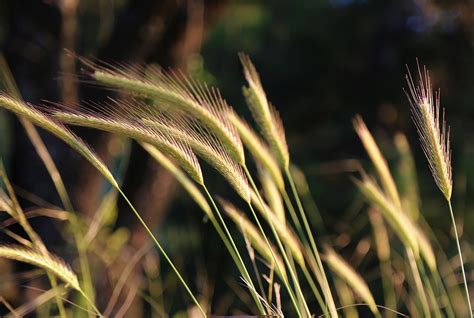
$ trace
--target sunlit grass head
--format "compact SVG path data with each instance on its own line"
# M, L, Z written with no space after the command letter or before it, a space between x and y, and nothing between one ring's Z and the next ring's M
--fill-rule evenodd
M429 73L426 67L421 68L418 64L418 80L417 85L409 69L406 78L408 89L406 94L410 103L414 122L416 126L422 147L427 159L432 173L436 183L441 191L449 202L452 192L452 180L451 153L449 136L450 132L445 121L444 109L440 109L440 91L433 92L432 85Z
M288 169L290 160L290 158L283 124L277 110L268 101L259 76L255 67L248 56L241 53L239 56L244 69L244 74L248 84L248 87L243 87L243 92L250 110L262 133L274 152L276 157L283 169Z
M181 72L167 71L155 68L149 68L125 66L116 66L84 59L80 59L88 67L90 77L107 87L117 89L128 94L151 99L150 107L155 107L169 111L181 112L199 121L203 125L209 128L226 147L233 158L241 165L246 161L242 143L238 134L227 117L230 107L217 88L202 84L188 77Z

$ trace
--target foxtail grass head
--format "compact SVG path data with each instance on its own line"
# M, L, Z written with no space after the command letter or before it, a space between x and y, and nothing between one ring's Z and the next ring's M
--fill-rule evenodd
M164 153L174 159L199 184L204 185L202 173L199 163L195 156L195 153L217 170L230 184L234 189L246 202L250 202L250 187L241 167L231 155L223 142L211 130L204 127L198 122L176 113L167 113L158 111L141 102L135 101L115 101L111 104L100 108L101 112L76 113L57 111L53 113L54 117L66 123L99 129L115 133L135 139L141 142L151 143Z
M274 155L265 142L257 134L244 119L240 118L234 111L229 112L229 118L237 130L243 142L257 162L266 169L280 191L284 189L284 181L280 167Z
M450 132L446 125L444 111L440 115L440 92L439 90L433 94L431 81L429 73L425 66L422 70L418 64L418 84L416 84L409 70L406 79L408 86L407 96L411 106L413 120L417 129L422 148L428 160L431 171L436 183L448 202L451 198L452 190L452 178L451 153L449 136Z
M60 278L70 286L76 290L80 290L79 282L76 275L69 266L63 260L56 256L49 253L41 253L34 250L33 249L18 245L0 245L0 257L22 262L37 266L44 269L48 272L53 274Z
M131 112L131 105L118 102L115 102L107 107L102 107L102 113L89 111L86 112L77 110L73 111L53 111L52 113L55 118L67 124L76 125L98 129L135 139L141 142L150 143L165 153L176 161L197 183L202 184L204 183L202 172L198 160L188 144L169 135L164 133L156 128L145 125L138 120L133 118L136 114Z
M62 140L86 159L116 188L119 187L112 174L106 166L92 150L78 137L58 121L51 117L41 112L31 105L10 96L0 91L0 107L8 110L31 121L34 124L50 132Z
M228 150L229 154L240 164L245 164L245 156L242 143L238 134L227 117L230 107L217 88L207 86L191 79L179 72L165 71L154 68L132 67L121 66L117 67L81 58L81 62L88 67L91 77L103 85L135 96L146 97L151 100L150 107L155 107L169 111L181 112L192 118L196 119L214 133Z
M244 69L244 74L248 84L248 87L243 87L243 92L249 107L255 120L259 126L263 135L271 147L283 169L288 169L290 161L288 147L286 140L285 132L283 124L279 115L275 108L268 101L259 76L255 67L248 56L244 54L239 54L240 59Z

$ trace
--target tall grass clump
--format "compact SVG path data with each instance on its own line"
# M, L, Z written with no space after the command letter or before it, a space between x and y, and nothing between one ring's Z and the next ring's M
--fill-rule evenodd
M379 273L384 296L379 297L365 280L363 274L357 272L357 257L345 260L333 246L349 246L343 239L331 245L331 235L323 235L324 226L304 175L292 162L282 120L268 98L256 68L247 55L239 54L246 83L243 89L244 97L254 121L247 121L230 106L217 89L198 82L181 73L146 67L115 66L79 58L86 69L85 76L91 81L120 94L120 98L112 98L101 104L90 102L84 105L49 105L35 106L24 102L17 95L0 93L0 106L57 136L88 160L114 186L89 226L77 217L75 231L81 271L76 274L59 258L50 253L30 226L2 169L5 191L0 188L0 207L25 228L30 238L26 239L7 231L20 245L0 245L0 257L21 261L41 267L50 274L53 291L56 277L67 285L57 287L55 294L61 316L65 316L64 305L61 300L66 286L80 292L97 315L102 315L95 304L93 277L88 269L88 252L96 251L92 243L100 237L102 224L107 219L116 196L122 195L168 263L195 305L194 309L206 318L209 313L204 301L198 301L173 262L146 222L130 202L109 169L93 151L64 125L74 125L106 131L135 141L178 181L214 227L234 263L249 294L248 307L262 315L292 316L308 318L320 313L326 317L338 317L342 308L345 313L358 315L358 306L364 306L376 317L393 317L400 310L408 310L411 316L436 317L455 317L456 307L449 292L456 289L442 280L441 268L452 268L448 260L444 260L432 246L436 240L428 224L424 222L418 191L411 191L402 184L415 180L414 165L406 138L398 134L394 143L402 158L398 167L403 177L401 182L396 178L375 139L360 116L354 117L353 126L370 160L370 168L358 169L361 176L352 180L369 206L368 218L357 217L357 225L372 226L373 235L363 238L360 243L369 242L375 253L363 252L364 256L378 257L379 271L369 271ZM439 94L434 101L428 73L419 71L420 83L417 88L410 74L407 78L413 114L423 148L436 182L448 203L454 227L461 265L463 261L451 202L452 188L451 155L448 130L443 119L440 125ZM149 255L147 246L143 246L121 272L103 315L112 315L124 287L128 284L135 265ZM227 198L210 186L206 165L212 168L233 192L235 201ZM62 182L56 175L55 184L67 210L74 211ZM161 315L157 302L153 297L163 298L162 291L150 287L150 294L143 297ZM144 275L160 276L158 261L150 256ZM45 155L44 160L52 176L57 170ZM289 298L290 308L282 308L281 295ZM138 284L133 285L127 299L137 292ZM469 301L465 271L462 267L467 297ZM308 210L316 215L310 224ZM379 298L384 298L385 305L377 304ZM400 282L395 279L398 273L404 279ZM117 312L125 313L126 305Z
M110 105L101 106L95 113L52 111L53 116L64 122L110 131L152 144L165 153L166 149L160 148L160 145L153 141L153 133L158 132L190 146L193 151L217 170L229 183L243 200L247 202L256 222L257 226L271 253L274 253L267 235L253 209L253 204L264 209L259 209L269 225L293 283L292 288L286 278L282 277L284 285L288 291L296 309L302 304L304 311L308 312L295 269L291 265L280 234L286 225L280 226L280 233L276 228L270 210L261 197L246 164L243 156L236 156L236 151L229 150L231 146L222 131L226 129L231 111L216 89L205 87L182 76L178 78L170 73L161 73L145 79L130 76L124 81L125 70L110 69L106 71L107 77L102 77L103 69L95 68L92 76L103 84L117 87L134 94L135 98L144 96L152 100L152 104L140 101L114 102ZM202 187L212 205L234 250L238 251L224 221L207 188L201 181ZM282 189L283 183L280 171L273 158L266 152L266 160L272 163L272 176L278 183L277 188ZM226 117L219 128L213 124L211 118ZM146 86L150 89L138 90L136 88ZM247 274L243 273L246 280L252 283ZM276 267L281 266L274 255ZM252 193L256 194L256 200L251 200ZM237 133L234 138L240 142L240 137ZM247 182L247 177L250 182L252 191ZM113 76L117 81L109 81ZM165 90L163 84L172 91ZM230 131L236 129L232 124ZM240 267L246 271L242 263ZM172 87L166 86L172 82ZM240 172L242 168L246 175ZM317 270L321 272L322 265ZM284 272L279 267L278 272ZM327 283L325 290L329 290ZM170 99L171 92L174 97Z

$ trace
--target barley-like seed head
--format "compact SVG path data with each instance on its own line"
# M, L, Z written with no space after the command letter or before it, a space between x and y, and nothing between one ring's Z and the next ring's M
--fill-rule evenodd
M429 163L430 169L437 185L447 200L450 200L452 192L452 169L451 165L450 130L446 125L444 109L440 115L440 92L439 90L433 94L431 81L429 73L424 66L422 71L418 64L418 74L419 78L417 87L409 70L406 79L408 86L408 91L406 94L411 105L412 115L420 139L421 145Z
M78 279L76 275L64 261L58 257L51 254L41 253L29 248L17 245L0 245L0 257L8 258L9 259L27 263L37 266L44 269L49 272L53 273L76 290L80 290Z
M290 161L288 147L286 140L285 132L283 124L279 115L275 108L268 101L259 76L255 67L248 56L244 54L239 54L240 59L244 69L244 74L248 84L248 87L243 87L243 93L254 118L260 127L262 133L270 145L283 169L288 169Z
M118 188L118 185L113 176L106 166L92 150L78 137L58 121L41 112L32 106L10 96L0 91L0 106L20 116L22 116L29 120L34 124L50 132L62 140L86 159L115 187Z
M234 112L230 112L229 115L230 120L237 130L243 142L255 159L268 171L278 188L280 190L284 189L284 180L279 166L273 154L264 141L255 133L247 122L241 118Z
M170 111L177 111L182 112L195 119L199 120L201 124L209 128L226 147L231 155L238 163L243 164L245 159L242 143L235 129L227 117L230 107L221 95L218 89L194 81L182 73L170 71L166 72L156 68L128 67L123 65L116 67L102 63L94 62L84 59L80 60L91 69L91 77L106 86L118 89L126 93L150 98L155 102L153 106Z

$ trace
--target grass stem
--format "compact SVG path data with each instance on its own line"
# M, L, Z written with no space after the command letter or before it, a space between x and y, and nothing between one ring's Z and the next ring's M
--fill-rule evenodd
M269 225L276 240L279 248L282 254L283 258L293 280L297 282L296 276L290 264L284 248L278 234L272 221L272 217L269 212L265 207L264 201L261 197L253 179L247 167L244 164L243 168L250 182L253 189L257 195L261 205L262 205L267 217ZM258 226L269 247L273 257L274 257L275 263L279 272L282 272L279 265L278 261L272 249L269 241L267 236L264 231L253 207L249 201L249 208L250 208ZM289 283L286 279L282 277L283 282L288 291L288 292L299 317L302 317L302 315L295 297L295 295L289 284ZM307 306L306 302L304 302L305 310L308 317L312 316L311 315ZM296 287L299 291L300 294L302 294L299 284Z
M292 176L288 168L285 172L287 178L290 184L291 189L295 198L304 226L309 238L313 252L314 256L315 256L323 278L322 284L324 285L322 289L326 299L326 302L332 315L337 317L336 306L330 290L329 284L324 268L322 264L321 258L318 250L310 227L303 207L300 199Z
M217 215L224 228L226 234L231 244L241 268L240 267L241 272L245 279L250 285L250 290L259 310L261 314L267 314L263 307L259 298L256 294L256 290L244 263L239 251L238 251L237 247L227 226L212 196L205 185L202 186Z
M469 310L469 314L470 318L473 318L473 314L469 291L468 286L467 280L464 267L464 263L461 249L460 242L457 230L457 227L451 202L451 200L448 200L449 209L450 211L450 215L452 220L455 237L456 242L457 246L460 263L464 284L466 295Z
M95 312L99 317L103 317L102 313L100 311L96 306L90 299L85 292L81 289L78 289L79 292L84 298L89 305Z
M151 230L141 216L127 197L119 187L117 189L136 216L149 235L165 258L175 273L182 284L185 288L187 292L204 317L207 317L207 315L199 303L187 284L175 266L173 262L163 248Z

